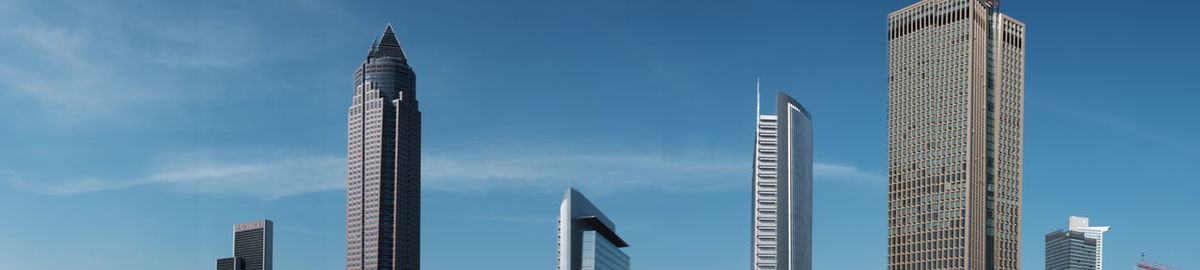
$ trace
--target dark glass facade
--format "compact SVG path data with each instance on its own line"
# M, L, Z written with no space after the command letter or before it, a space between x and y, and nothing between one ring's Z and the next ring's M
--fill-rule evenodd
M270 259L267 255L269 247L268 246L269 242L267 228L259 228L243 231L235 232L234 256L240 260L244 267L238 270L270 270Z
M1087 238L1085 232L1059 230L1046 235L1045 238L1045 270L1096 270L1097 262L1096 251L1097 243L1097 239Z
M273 222L269 220L261 220L252 222L234 225L233 244L233 257L218 259L216 265L216 270L273 270Z
M216 265L216 270L242 270L243 266L241 262L238 258L223 258L217 260Z
M581 260L581 268L584 270L626 270L630 269L630 258L615 245L607 239L600 232L593 230L585 230L582 235Z

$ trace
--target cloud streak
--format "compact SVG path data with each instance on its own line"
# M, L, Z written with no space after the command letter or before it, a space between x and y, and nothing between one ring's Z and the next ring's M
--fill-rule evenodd
M603 191L611 191L617 189L642 189L651 188L672 191L701 191L734 189L748 186L751 175L751 158L737 155L728 155L717 157L701 157L648 153L629 153L594 152L578 154L558 154L510 153L493 158L447 157L437 156L425 159L425 183L430 189L463 192L483 192L497 190L530 190L544 192L557 192L570 186ZM814 180L850 184L867 187L878 187L886 184L884 177L849 165L825 163L815 163L814 168Z
M89 177L63 181L44 179L34 182L13 173L5 175L9 183L18 188L48 195L69 195L144 186L160 186L179 193L198 194L208 194L251 197L266 199L275 199L302 194L341 189L345 187L345 158L338 156L316 156L290 155L283 153L246 153L195 152L157 157L149 170L140 177L121 180Z
M237 16L223 20L192 16L154 16L155 11L163 7L150 6L133 8L121 3L98 4L79 2L56 4L31 1L11 3L18 10L35 10L42 5L54 6L54 13L0 11L0 22L14 26L0 31L0 58L6 58L0 65L0 94L11 94L14 98L31 101L31 108L40 113L30 115L70 128L78 125L107 123L150 116L149 111L166 107L164 103L172 104L200 98L221 96L220 88L210 86L218 83L199 78L198 73L249 66L275 54L266 41L261 39L261 31Z
M823 163L814 163L814 177L816 181L826 181L846 183L867 187L882 187L886 185L886 177L876 173L865 171L854 166L837 164Z
M568 187L584 188L592 192L611 192L619 190L659 190L673 192L700 192L741 189L749 186L751 171L750 159L734 155L702 157L631 152L588 152L555 155L531 152L505 152L482 155L470 154L425 157L423 165L423 184L426 189L449 192L469 193L502 192L559 192ZM308 155L282 152L248 151L202 151L167 155L153 158L141 176L124 180L84 177L61 181L41 179L30 181L14 173L0 174L12 185L18 188L44 194L68 195L147 186L161 187L177 193L252 197L270 200L310 193L345 189L346 159L339 155ZM885 185L884 177L849 165L816 163L814 167L814 180L873 188Z
M728 188L745 184L730 177L749 178L749 166L742 162L721 159L682 157L643 153L606 153L602 152L565 154L533 153L517 153L513 152L494 156L488 158L436 156L427 158L424 166L426 183L430 189L463 192L483 192L497 190L525 190L543 192L558 192L567 187L572 186L599 192L635 188L653 188L676 191L692 191Z

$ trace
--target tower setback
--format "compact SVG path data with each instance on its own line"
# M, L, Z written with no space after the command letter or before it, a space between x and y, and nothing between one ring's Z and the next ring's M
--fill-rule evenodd
M380 39L372 45L365 60L355 73L353 98L348 114L348 150L346 264L347 270L379 269L420 270L420 196L421 114L416 97L415 75L390 24Z

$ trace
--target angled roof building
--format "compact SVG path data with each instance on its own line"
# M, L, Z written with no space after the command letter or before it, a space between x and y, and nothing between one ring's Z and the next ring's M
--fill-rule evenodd
M1112 228L1109 226L1089 226L1089 218L1083 217L1071 216L1069 219L1069 226L1068 230L1073 231L1082 232L1087 237L1095 240L1095 270L1103 270L1103 234Z
M786 94L779 91L774 115L757 114L757 122L752 182L752 239L751 270L810 270L812 266L812 223L813 185L812 181L813 149L813 119L802 105Z
M620 249L629 246L616 232L615 224L576 189L570 188L565 193L560 208L558 232L558 270L628 270L630 266L630 258Z

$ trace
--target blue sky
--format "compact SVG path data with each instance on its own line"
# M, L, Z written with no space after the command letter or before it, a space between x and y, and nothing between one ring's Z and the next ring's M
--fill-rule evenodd
M619 225L636 269L742 270L749 266L749 195L755 78L761 77L765 90L790 92L814 114L816 128L815 269L885 269L886 55L885 15L916 0L864 1L341 1L0 1L0 84L0 269L211 269L214 259L230 254L231 224L264 218L275 220L277 269L337 269L343 267L345 118L354 70L386 23L394 25L416 71L425 124L423 254L425 269L553 269L555 244L554 220L563 189L578 186ZM1005 12L1029 24L1023 267L1042 269L1043 234L1066 226L1068 215L1090 216L1095 225L1115 226L1106 239L1106 264L1115 269L1132 267L1142 249L1151 258L1183 268L1197 268L1197 174L1200 150L1195 105L1200 23L1191 14L1200 4L1184 1L1003 1Z

